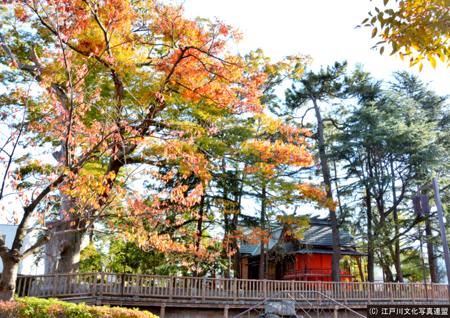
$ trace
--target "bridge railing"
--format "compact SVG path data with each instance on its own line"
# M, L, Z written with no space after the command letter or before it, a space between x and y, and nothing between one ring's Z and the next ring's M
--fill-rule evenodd
M365 302L369 303L384 302L396 303L407 302L445 302L449 300L447 284L398 283L341 282L289 281L234 279L227 279L200 277L159 276L151 275L108 273L75 273L71 274L39 275L35 276L21 276L17 278L16 293L19 297L29 296L47 298L88 297L132 297L136 299L150 298L171 300L176 299L188 299L238 301L243 300L258 301L266 299L282 291L317 291L331 298L344 303L355 302Z

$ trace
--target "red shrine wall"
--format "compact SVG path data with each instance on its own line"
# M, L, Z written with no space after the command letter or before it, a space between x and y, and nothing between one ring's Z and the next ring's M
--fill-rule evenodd
M305 269L305 264L307 269L331 269L331 265L332 255L328 254L314 254L310 255L306 254L297 254L296 265L296 270L301 270Z

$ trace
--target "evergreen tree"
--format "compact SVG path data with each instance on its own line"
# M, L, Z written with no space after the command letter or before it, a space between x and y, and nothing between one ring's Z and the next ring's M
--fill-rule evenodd
M302 108L310 102L313 104L305 112L304 117L309 110L314 110L316 119L317 129L315 136L319 150L319 154L320 164L323 181L326 187L327 197L331 200L333 199L332 186L332 179L330 169L329 159L327 153L326 141L324 135L324 124L328 119L323 118L323 110L320 104L335 98L345 97L347 80L346 76L347 62L340 63L336 62L333 66L320 70L317 74L311 71L295 83L292 87L286 91L286 102L288 107L294 111ZM341 250L338 219L335 211L330 208L329 213L331 222L333 241L332 270L332 281L340 281L340 262Z

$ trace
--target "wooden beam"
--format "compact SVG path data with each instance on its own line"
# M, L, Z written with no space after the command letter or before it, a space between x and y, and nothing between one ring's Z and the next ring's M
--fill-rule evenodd
M162 303L160 309L160 318L164 318L165 314L166 303Z

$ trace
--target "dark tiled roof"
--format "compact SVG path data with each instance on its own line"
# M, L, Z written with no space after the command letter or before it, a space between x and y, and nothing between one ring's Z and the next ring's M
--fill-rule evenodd
M253 255L256 253L260 254L257 252L257 248L259 251L260 247L260 244L250 245L252 244L241 244L241 246L239 249L239 253L242 254L248 254Z
M287 254L307 254L311 253L318 254L332 254L333 250L330 248L302 248L301 250L297 251L292 251ZM359 252L352 250L348 249L350 250L341 250L341 255L345 255L362 256L367 256L367 254Z
M304 245L325 246L333 246L333 241L331 225L330 223L322 219L311 219L310 224L310 228L306 230L302 233L303 238L302 240L298 240L300 244ZM340 229L340 241L342 247L350 247L355 248L359 246L352 236L348 233Z
M239 253L242 254L248 254L252 256L255 255L259 255L260 253L260 243L253 245L246 243L241 243L241 247L239 249ZM269 240L269 250L273 248L279 241L281 235L283 231L283 227L282 226L278 226L273 229L270 233L271 237ZM244 231L244 235L245 233L247 231Z
M302 233L303 239L297 239L300 246L310 246L307 250L311 250L314 247L332 247L333 243L331 224L327 219L311 218L309 223L310 227ZM345 248L357 248L359 246L352 236L348 233L340 229L340 235L341 245L344 249L342 251L342 255L357 255L362 254L361 256L366 254L350 251L357 254L347 254L351 252L344 253ZM239 252L242 256L246 255L253 256L260 254L260 244L250 245L252 244L242 243ZM269 251L278 243L283 230L283 226L277 226L271 233L272 238L269 241ZM294 244L289 242L281 245L281 247L286 253L297 253L301 251L295 250ZM325 252L332 249L324 249Z

